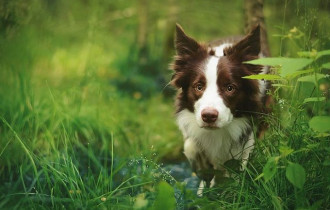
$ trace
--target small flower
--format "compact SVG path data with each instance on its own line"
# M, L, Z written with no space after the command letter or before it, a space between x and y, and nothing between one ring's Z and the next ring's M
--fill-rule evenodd
M102 197L101 200L101 201L105 202L107 200L106 197Z
M312 49L311 53L310 51L310 55L313 59L314 58L317 56L317 51L314 49Z
M134 92L133 96L135 100L136 98L137 100L141 98L142 96L143 95L139 92Z
M319 89L323 92L323 95L327 95L327 94L329 90L329 84L323 83L319 85Z
M299 30L295 27L293 27L290 31L290 33L295 33Z

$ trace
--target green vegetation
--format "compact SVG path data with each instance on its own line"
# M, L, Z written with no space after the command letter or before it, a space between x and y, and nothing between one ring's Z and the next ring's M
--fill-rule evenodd
M171 76L168 65L174 53L173 40L175 22L179 22L192 36L205 41L219 37L243 33L243 1L161 1L91 1L3 0L0 4L0 209L173 209L185 209L191 207L207 209L330 209L330 199L329 160L330 156L329 89L330 26L329 17L330 6L327 0L266 1L264 9L272 57L251 62L273 66L272 74L263 77L273 82L275 103L273 112L267 119L271 125L264 139L258 142L245 172L238 172L227 165L234 177L224 180L221 186L206 190L204 197L197 197L194 191L182 178L170 173L171 164L180 164L185 160L182 154L182 137L175 124L173 99L174 91L167 85Z

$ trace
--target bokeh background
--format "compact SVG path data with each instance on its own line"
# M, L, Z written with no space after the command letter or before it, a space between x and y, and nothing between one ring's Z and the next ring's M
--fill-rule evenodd
M38 208L44 204L56 207L70 203L72 208L90 207L96 205L92 197L99 201L107 189L111 189L112 166L116 166L119 172L127 162L139 157L144 163L149 160L156 164L180 163L185 160L182 154L182 137L175 124L174 109L175 90L168 85L172 73L168 66L175 54L174 45L174 35L175 23L180 23L187 33L198 40L205 42L226 36L244 34L244 1L227 1L165 0L161 1L143 0L130 1L118 0L105 1L95 0L0 0L0 155L1 197L0 206L14 206L19 207L27 203L33 208ZM323 0L309 1L305 0L287 1L267 0L264 4L264 13L270 47L272 56L284 56L297 57L297 51L305 51L330 49L329 31L330 27L329 15L330 11L329 1ZM72 177L88 176L87 182L90 190L83 189L79 184L65 180L72 168ZM45 201L36 195L36 189L46 194L57 193L73 202L62 200ZM119 186L124 176L130 178L135 174L127 169L119 178L114 179L113 186ZM36 203L23 199L18 202L14 199L28 198L27 193L33 193ZM91 190L91 186L96 186L97 180L103 180L105 184ZM144 177L130 184L144 183L148 178ZM128 206L133 202L127 199ZM153 177L151 172L146 177ZM58 184L61 179L64 184Z

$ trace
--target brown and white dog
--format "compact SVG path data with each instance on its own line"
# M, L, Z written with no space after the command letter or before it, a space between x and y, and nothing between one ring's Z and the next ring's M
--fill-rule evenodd
M248 35L232 42L224 41L214 45L199 43L185 33L181 27L176 25L176 48L177 54L172 65L174 72L171 83L178 91L176 101L177 111L176 109L177 123L184 136L184 153L188 159L193 169L201 179L212 186L216 182L219 171L224 174L220 176L228 176L224 166L225 162L232 159L242 160L242 168L244 168L255 143L252 122L257 114L263 111L267 85L265 81L243 79L242 77L250 75L264 73L265 69L260 66L246 64L243 62L259 58L260 51L260 26L255 27ZM201 194L205 184L202 180L198 194Z

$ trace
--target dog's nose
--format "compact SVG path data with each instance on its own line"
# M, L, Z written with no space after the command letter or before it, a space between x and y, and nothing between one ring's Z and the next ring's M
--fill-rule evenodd
M216 109L212 108L207 108L203 109L201 113L202 119L204 122L209 123L213 123L217 120L218 116L218 111Z

